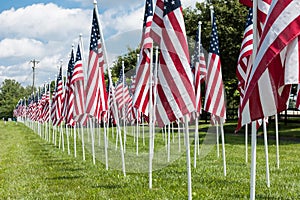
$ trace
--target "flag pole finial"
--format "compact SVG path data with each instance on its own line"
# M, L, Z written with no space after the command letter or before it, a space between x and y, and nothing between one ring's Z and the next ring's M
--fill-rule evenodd
M213 5L210 5L209 9L213 11L214 8Z
M198 25L201 26L202 24L201 20L200 22L199 20Z
M97 4L97 0L93 0L95 1L93 3L95 7Z

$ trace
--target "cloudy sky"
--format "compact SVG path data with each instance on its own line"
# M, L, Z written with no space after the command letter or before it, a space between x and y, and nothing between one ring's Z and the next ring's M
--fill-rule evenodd
M87 55L90 33L93 4L93 0L46 0L42 1L34 0L6 0L1 2L0 13L0 84L5 79L14 79L24 86L32 85L32 65L31 60L35 59L39 61L36 70L36 86L40 86L50 79L54 80L58 65L62 61L65 70L73 43L76 47L78 43L79 34L82 34L84 43L85 53ZM140 40L145 0L98 0L98 8L108 54L109 63L112 63L115 57L126 53L128 47L136 48ZM196 0L182 0L183 7L194 7Z

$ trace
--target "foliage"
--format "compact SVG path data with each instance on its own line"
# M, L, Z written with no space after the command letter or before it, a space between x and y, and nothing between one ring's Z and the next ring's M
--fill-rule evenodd
M246 8L239 3L238 0L229 0L225 1L221 0L212 0L210 5L213 5L217 23L220 53L223 79L227 100L227 107L236 109L239 103L238 92L236 91L237 85L236 73L237 60L239 55L245 24L246 17L248 12ZM211 31L211 21L210 6L205 3L196 3L196 9L191 9L189 8L184 10L184 15L186 27L186 30L190 46L193 46L195 35L197 31L198 22L202 21L201 36L201 41L204 48L208 51Z
M236 67L243 35L247 13L247 8L243 6L236 0L229 0L225 1L221 0L212 0L210 4L214 6L214 11L216 16L218 29L221 59L223 78L224 82L228 108L237 110L239 103L239 94L237 91ZM191 54L193 53L195 35L197 31L198 22L202 21L202 43L204 48L208 50L210 40L211 26L211 18L209 6L211 6L204 3L197 3L195 9L188 8L183 10L187 35ZM136 64L136 56L140 49L128 49L128 53L124 56L119 56L114 65L113 72L113 76L117 77L122 65L122 59L125 63L125 72L135 68Z
M112 70L112 76L114 77L118 77L122 68L122 63L124 60L124 72L127 78L131 78L130 77L135 75L135 70L137 63L137 56L139 53L140 49L138 48L134 49L128 48L128 53L123 56L118 56L117 60L114 62Z
M20 99L26 97L30 95L32 90L32 87L28 86L25 88L22 87L20 83L19 83L14 80L6 79L2 82L2 84L0 88L0 118L11 118L13 115L13 110L17 104Z

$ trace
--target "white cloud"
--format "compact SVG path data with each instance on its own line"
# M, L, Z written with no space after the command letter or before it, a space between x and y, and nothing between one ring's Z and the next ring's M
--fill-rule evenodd
M39 57L44 54L45 49L43 43L39 41L32 39L27 38L15 39L14 39L7 38L1 41L0 42L0 49L1 55L0 53L0 58L13 57Z
M34 4L23 8L6 10L0 13L0 22L1 26L0 33L0 83L6 78L15 79L24 85L32 85L32 70L29 62L32 58L40 61L36 69L36 84L40 85L47 81L49 77L53 80L56 73L59 62L62 58L64 69L66 69L72 42L77 48L78 37L79 33L83 34L85 53L86 58L88 51L90 32L92 13L92 4L93 0L69 0L80 4L88 9L67 9L56 5L52 3L46 4ZM100 17L106 41L106 45L110 64L116 56L127 53L127 47L136 48L140 41L144 7L145 1L137 0L127 0L121 1L117 0L103 1L98 0L98 5ZM182 3L184 7L195 5L196 0L184 0Z

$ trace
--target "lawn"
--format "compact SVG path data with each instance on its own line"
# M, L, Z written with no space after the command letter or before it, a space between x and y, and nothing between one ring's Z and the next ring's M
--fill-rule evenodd
M117 136L109 132L109 170L105 170L105 162L103 142L103 136L101 137L99 147L99 136L96 130L95 139L96 165L92 163L91 148L91 137L85 132L86 160L82 159L81 139L77 136L77 157L74 158L73 135L70 139L70 156L67 150L67 141L65 135L65 150L48 142L21 123L10 122L5 125L1 120L0 125L0 199L7 199L187 199L187 183L185 149L183 135L179 137L177 131L171 134L171 152L170 159L168 163L164 137L166 136L160 129L156 129L153 181L153 190L148 190L148 176L147 172L148 156L147 152L148 148L147 128L145 128L145 140L143 145L141 126L140 131L138 156L136 149L136 140L132 137L134 133L131 126L127 128L126 152L125 156L126 166L126 177L121 170L121 162L119 144L116 150L115 140ZM192 167L192 187L194 199L248 199L250 184L250 154L249 162L245 164L245 155L244 134L233 134L236 123L228 123L224 126L225 132L227 171L227 176L224 178L222 157L216 158L216 145L214 145L214 129L204 124L199 126L201 142L201 154L197 158L197 168ZM275 142L273 138L274 134L272 122L269 126L269 153L271 188L266 187L264 149L262 137L258 135L256 199L300 199L300 144L298 140L300 133L300 125L295 123L287 125L280 124L280 169L276 168ZM191 144L191 160L193 165L194 151L193 137L191 132L190 140ZM101 136L103 129L98 129ZM249 152L251 152L249 143Z

